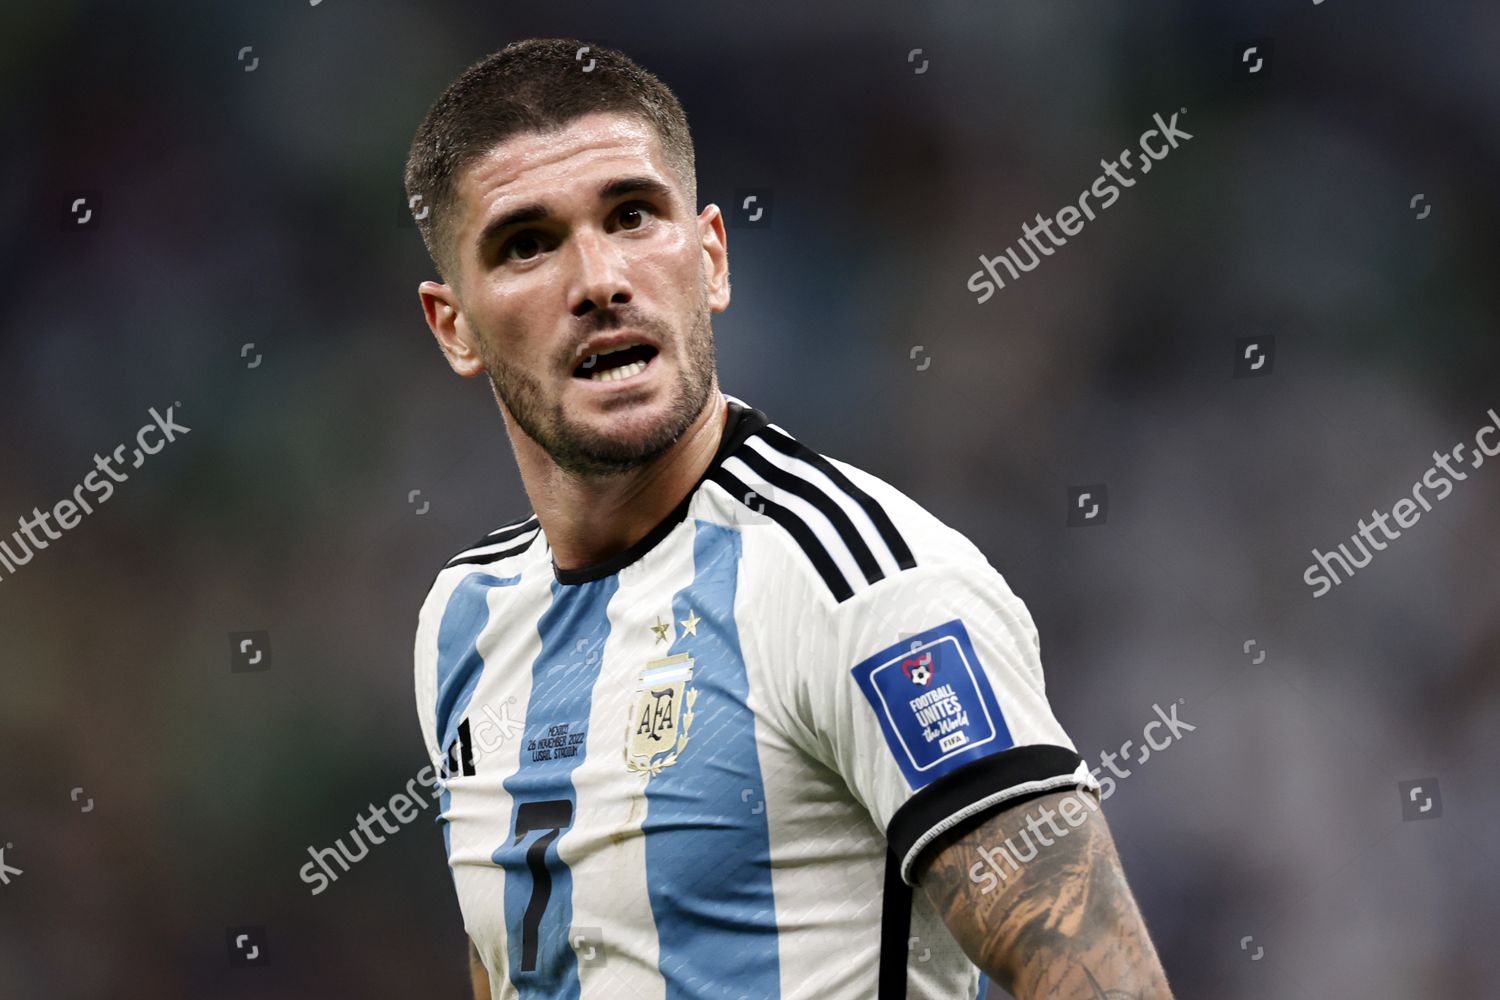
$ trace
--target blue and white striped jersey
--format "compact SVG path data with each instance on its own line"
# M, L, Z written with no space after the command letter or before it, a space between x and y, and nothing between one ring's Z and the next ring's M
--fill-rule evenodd
M437 577L420 613L415 652L416 701L423 735L442 784L440 820L464 922L499 998L873 1000L974 998L981 977L921 894L912 892L913 862L939 833L1026 794L1078 786L1099 788L1046 703L1036 631L1026 608L973 544L883 480L809 449L740 400L725 395L730 410L722 442L703 478L666 519L618 558L587 569L559 570L535 516L502 527L451 560Z

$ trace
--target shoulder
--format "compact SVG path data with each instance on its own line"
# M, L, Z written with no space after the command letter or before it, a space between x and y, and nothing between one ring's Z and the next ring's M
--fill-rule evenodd
M918 564L927 566L966 561L985 561L982 552L965 534L943 521L898 487L863 469L846 462L830 458L830 462L840 469L851 481L883 506L898 531L908 540Z
M821 453L777 425L767 422L737 443L709 475L727 515L742 526L763 525L768 529L755 537L772 539L780 555L775 568L812 585L821 603L833 610L879 584L882 590L900 589L887 581L913 582L929 575L922 569L948 565L987 565L980 551L960 532L948 526L897 487L855 465Z
M446 560L433 579L422 608L422 616L426 616L433 605L443 603L444 596L452 591L462 579L476 572L499 576L509 575L537 551L542 551L536 544L541 534L540 524L533 512L508 521L458 550Z
M443 568L448 569L458 566L471 565L475 566L496 564L525 553L540 534L540 523L534 513L529 512L526 516L509 521L494 529L469 544L448 559Z

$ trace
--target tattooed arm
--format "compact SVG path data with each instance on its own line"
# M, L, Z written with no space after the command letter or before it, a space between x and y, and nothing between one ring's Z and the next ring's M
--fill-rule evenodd
M926 867L916 869L916 881L971 959L1019 1000L1058 998L1065 1000L1172 1000L1166 977L1126 881L1105 820L1087 792L1050 793L993 814L973 829L944 835L925 851Z

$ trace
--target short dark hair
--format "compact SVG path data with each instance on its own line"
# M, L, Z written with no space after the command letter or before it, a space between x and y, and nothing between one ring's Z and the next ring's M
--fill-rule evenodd
M577 118L596 112L632 113L655 129L669 167L678 175L691 208L696 209L695 155L686 117L679 100L665 84L618 51L575 39L526 39L508 45L467 68L436 100L419 126L410 149L404 175L405 193L427 250L443 281L450 282L460 273L458 248L453 245L458 223L457 179L469 166L505 140L524 132L544 133L562 128ZM587 44L588 52L579 60L579 50Z

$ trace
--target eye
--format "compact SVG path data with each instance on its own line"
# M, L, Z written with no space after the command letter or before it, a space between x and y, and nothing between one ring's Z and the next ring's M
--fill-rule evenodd
M544 247L536 232L523 232L511 238L503 247L501 253L501 258L506 261L513 260L524 261L533 259L543 251Z
M635 230L645 226L646 216L655 214L654 209L648 204L644 202L632 202L622 207L617 217L622 229L628 230Z

